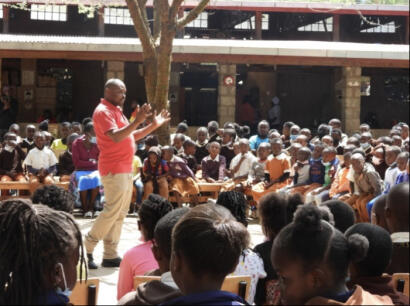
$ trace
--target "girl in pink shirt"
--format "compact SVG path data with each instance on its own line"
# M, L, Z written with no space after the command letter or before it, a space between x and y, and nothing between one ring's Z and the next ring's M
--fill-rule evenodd
M133 281L134 277L146 274L148 272L158 268L158 264L153 255L151 249L154 236L154 230L157 223L162 217L172 210L172 205L165 199L155 194L151 194L148 199L143 202L139 211L139 216L138 227L141 233L144 243L141 244L127 251L124 256L120 266L119 276L117 288L117 299L120 300L124 295L133 290Z

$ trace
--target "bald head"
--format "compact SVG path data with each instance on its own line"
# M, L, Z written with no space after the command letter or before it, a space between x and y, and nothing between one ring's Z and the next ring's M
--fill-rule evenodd
M394 186L390 191L388 195L386 205L385 212L387 224L388 228L391 233L400 232L409 232L409 183L403 183Z
M109 79L106 83L104 87L104 98L113 105L123 107L125 101L126 95L126 87L122 80L116 79Z

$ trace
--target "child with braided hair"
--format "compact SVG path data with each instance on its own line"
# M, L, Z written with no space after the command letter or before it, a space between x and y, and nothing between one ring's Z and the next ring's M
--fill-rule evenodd
M146 273L158 268L158 264L154 257L152 250L154 235L154 230L156 225L161 218L171 211L173 207L167 200L156 194L151 194L142 204L138 212L139 216L138 227L142 235L143 243L134 247L126 252L121 262L117 290L117 299L120 300L124 295L133 290L133 280L135 276L143 275Z
M74 287L77 280L77 266L80 262L80 281L83 277L83 271L86 271L81 231L71 215L65 212L57 211L42 205L33 205L30 201L14 199L0 203L0 257L0 305L67 305L71 291Z

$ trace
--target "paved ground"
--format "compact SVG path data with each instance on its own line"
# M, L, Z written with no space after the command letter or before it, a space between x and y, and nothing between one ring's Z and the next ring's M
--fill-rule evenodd
M91 278L100 278L100 286L98 298L98 305L112 305L117 303L116 296L116 287L118 276L118 269L109 268L104 268L100 267L99 269L90 271L89 276ZM124 224L121 239L119 246L119 253L121 257L127 250L140 243L140 234L137 227L137 217L127 217ZM251 242L253 246L262 242L264 238L259 224L255 221L251 221L248 229L251 235ZM90 229L94 221L89 219L77 218L77 222L79 223L81 230L84 235ZM103 245L101 241L97 246L94 253L94 257L98 265L102 259Z

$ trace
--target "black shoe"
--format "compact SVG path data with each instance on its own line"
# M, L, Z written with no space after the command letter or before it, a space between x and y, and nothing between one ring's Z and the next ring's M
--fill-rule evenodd
M102 264L103 267L110 268L115 268L120 267L120 265L122 260L119 256L118 258L110 259L103 259Z
M88 262L88 268L91 269L98 269L98 267L94 261L93 256L92 254L87 254Z

